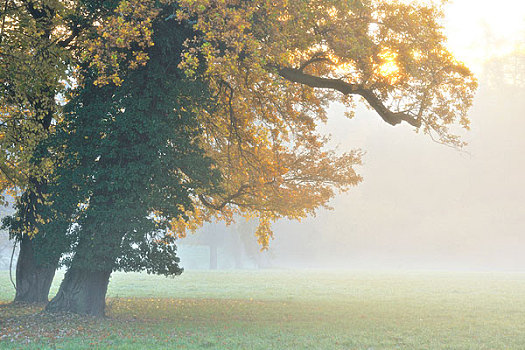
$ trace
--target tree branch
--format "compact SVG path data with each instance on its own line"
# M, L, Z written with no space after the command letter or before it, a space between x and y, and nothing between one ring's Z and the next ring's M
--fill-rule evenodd
M74 26L71 30L71 34L66 38L58 42L57 45L64 48L68 46L80 33L81 32L81 28L78 26Z
M233 201L238 198L246 194L246 190L252 189L256 186L250 185L245 183L240 186L236 192L223 199L220 204L214 204L203 195L199 195L198 197L203 204L207 207L219 211L223 209L226 205L235 203ZM272 180L262 184L266 186L276 183L275 179ZM238 203L235 204L239 205Z
M11 171L10 173L8 166L7 168L4 164L0 164L0 171L11 184L15 186L17 185L19 181L15 181L18 180L16 177L12 176Z
M358 95L364 98L369 104L379 115L384 121L392 125L396 125L404 121L415 127L421 127L421 119L403 112L393 112L388 109L381 100L377 97L373 91L361 87L360 85L348 83L340 79L327 78L319 77L305 73L299 69L295 69L286 67L277 69L279 75L289 81L305 85L315 88L332 89L340 92L346 95Z
M302 72L310 65L317 62L327 62L332 65L336 64L330 60L323 51L318 53L314 54L313 57L306 61L302 63L298 70Z
M229 196L222 201L222 203L218 204L214 204L210 201L203 195L202 194L198 196L200 200L205 206L219 211L223 209L226 205L231 203L232 200L243 195L245 190L249 188L250 186L246 184L242 184L239 188L235 193Z

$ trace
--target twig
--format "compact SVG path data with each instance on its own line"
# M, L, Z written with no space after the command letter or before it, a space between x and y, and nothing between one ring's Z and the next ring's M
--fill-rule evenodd
M12 276L12 262L13 264L14 255L17 243L17 240L15 240L12 251L9 268L9 272L10 280L16 292L17 288Z
M8 9L9 0L6 0L5 3L4 10L2 14L2 22L0 32L0 44L2 43L3 39L4 30L6 17L6 13Z

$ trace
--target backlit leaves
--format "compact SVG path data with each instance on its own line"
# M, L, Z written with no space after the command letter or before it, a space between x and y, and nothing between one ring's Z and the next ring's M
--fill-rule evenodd
M405 121L439 141L460 148L461 140L449 131L449 126L456 124L468 129L467 111L477 84L470 71L447 51L439 21L442 15L441 8L382 1L313 0L305 1L267 0L254 2L235 0L179 0L178 20L193 20L195 29L203 35L188 39L182 67L190 77L195 75L195 68L203 61L206 67L205 77L217 97L217 106L214 110L203 109L200 114L204 130L203 144L223 172L225 193L219 196L202 196L204 206L229 213L259 216L261 225L256 234L264 247L271 235L267 222L282 217L300 219L326 204L336 190L345 190L361 180L352 168L360 162L360 153L356 151L341 156L325 149L326 141L315 128L326 119L326 108L330 102L338 101L348 106L350 115L355 102L354 97L360 97L388 123L395 124Z
M440 6L418 5L395 1L312 0L304 1L280 0L198 0L156 1L123 0L94 13L85 20L90 23L75 40L68 40L82 24L67 19L71 13L78 14L85 4L73 2L57 6L56 24L50 33L67 44L59 62L74 62L67 74L72 75L86 65L96 72L95 84L120 86L128 73L143 67L149 60L149 51L155 45L153 27L155 21L178 21L193 25L193 34L185 38L179 67L189 79L205 82L212 96L207 103L194 103L186 107L198 119L201 129L197 143L214 162L213 167L222 173L222 191L210 192L196 186L191 194L195 209L184 208L184 214L172 221L172 230L179 235L215 218L230 221L237 215L259 218L258 240L265 248L272 236L269 223L280 218L301 219L328 203L337 191L344 191L362 180L353 168L361 163L361 151L338 154L327 148L327 141L318 131L318 126L326 120L327 106L333 102L342 102L347 108L347 115L352 115L355 103L362 100L382 118L392 125L406 122L441 142L457 147L463 146L460 138L449 130L457 126L468 128L469 122L466 113L472 102L476 82L470 71L447 50L440 22L442 15ZM53 66L44 61L39 69L57 69L20 87L53 87L39 107L34 103L1 103L12 110L1 115L38 115L39 109L56 112L48 106L60 90L58 83L65 79L66 64ZM42 28L34 21L30 37L40 44ZM17 160L4 174L14 177L22 161ZM13 23L32 20L26 12L26 19L10 17ZM22 142L11 142L7 147L27 147ZM11 137L3 131L0 135L0 144ZM35 44L26 43L25 56ZM12 42L17 37L12 30Z
M154 45L152 38L152 22L161 10L155 6L155 0L122 0L112 14L95 24L96 36L86 44L86 49L83 53L83 59L89 61L90 66L96 68L98 73L98 78L95 83L99 85L110 83L121 86L122 80L122 71L128 68L134 69L145 64L148 59L147 48Z

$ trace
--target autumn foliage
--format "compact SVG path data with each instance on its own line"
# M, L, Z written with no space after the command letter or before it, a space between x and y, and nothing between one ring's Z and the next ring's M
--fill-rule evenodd
M477 84L471 72L447 50L440 22L442 15L441 5L408 4L400 1L318 0L183 0L59 1L38 3L31 0L9 0L2 15L2 36L0 74L4 94L0 98L0 186L0 190L15 187L34 192L49 180L51 194L40 193L36 198L53 208L45 221L39 219L37 227L59 217L72 225L81 224L69 249L83 248L82 264L70 263L79 270L68 273L62 295L70 304L69 288L94 278L103 286L114 268L135 269L127 258L140 255L138 269L165 270L156 266L151 248L158 252L161 241L170 243L211 220L231 221L240 216L259 219L256 235L262 248L267 248L273 235L270 224L279 218L301 219L326 206L337 192L345 191L362 181L354 168L361 164L362 151L354 149L342 154L328 147L328 138L319 132L319 126L327 120L327 107L333 103L343 103L350 118L357 103L364 103L390 125L403 123L437 141L457 148L464 145L454 131L469 126L467 115ZM64 193L71 201L67 210L55 205ZM104 262L99 272L90 270L92 257ZM192 156L201 165L199 172L184 162ZM26 201L14 219L24 223L21 209L36 206ZM129 220L129 231L119 230L117 223ZM103 230L89 228L93 222L110 227ZM139 243L145 246L143 256L134 247ZM156 169L174 182L167 185ZM158 237L159 230L166 228L163 239Z
M316 131L316 127L326 120L326 107L333 102L344 103L351 117L355 103L362 100L388 123L395 125L404 121L441 142L457 147L463 146L460 139L449 131L450 126L459 125L468 129L469 122L466 115L477 84L470 71L447 51L439 22L440 8L381 1L364 2L356 1L206 1L182 0L177 15L178 20L195 22L194 27L202 36L187 40L182 66L190 77L202 60L206 63L205 77L217 96L217 109L199 111L204 127L203 144L225 174L226 193L218 198L201 197L201 205L213 209L259 215L262 224L257 232L261 245L266 246L271 235L268 222L283 217L298 219L326 204L336 190L345 190L359 182L360 178L352 168L360 162L360 151L339 155L326 149L326 139Z

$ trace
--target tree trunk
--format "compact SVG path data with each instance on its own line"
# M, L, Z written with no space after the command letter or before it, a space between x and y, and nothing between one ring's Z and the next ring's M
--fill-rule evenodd
M46 307L46 311L55 312L70 312L100 317L104 316L105 308L105 299L111 271L91 271L84 269L70 268L67 272L57 294Z
M242 252L241 247L237 246L236 245L233 249L234 251L233 255L234 261L234 265L235 269L242 269L243 267L242 256Z
M39 266L35 260L33 241L25 235L20 242L20 249L16 269L16 289L15 302L36 303L47 303L50 287L53 280L58 263L58 259L55 263L48 266Z
M74 255L57 294L49 303L45 310L49 312L68 312L99 317L105 316L105 298L111 274L120 251L120 246L124 233L118 232L110 233L95 229L100 222L107 222L109 227L113 227L114 223L110 222L109 211L103 215L88 217L83 221L83 232L79 232L82 236L76 246Z
M210 245L210 262L209 266L210 270L216 270L218 265L218 248L217 244L213 243L211 244Z
M243 267L243 253L244 247L240 238L238 234L236 232L233 236L231 244L231 249L233 254L234 262L235 269L242 269Z

